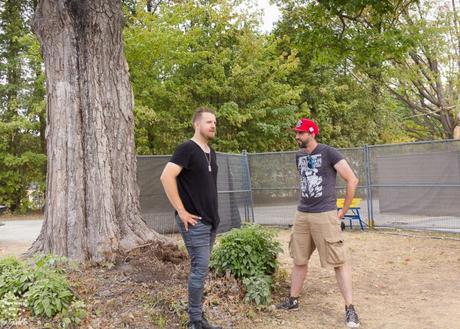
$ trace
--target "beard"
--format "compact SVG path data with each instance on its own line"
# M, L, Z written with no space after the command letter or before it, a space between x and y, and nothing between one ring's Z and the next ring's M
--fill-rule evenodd
M217 131L210 132L212 131L200 131L200 135L204 138L209 141L211 141L215 138L216 132Z
M307 141L304 141L296 139L296 140L298 144L299 148L306 148L307 146Z

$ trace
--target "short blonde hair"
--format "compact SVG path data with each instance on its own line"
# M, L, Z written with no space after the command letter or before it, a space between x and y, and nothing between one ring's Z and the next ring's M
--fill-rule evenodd
M210 113L214 115L215 115L214 109L213 111L212 109L205 107L200 107L195 110L195 111L192 118L192 124L193 124L198 120L201 118L203 113Z

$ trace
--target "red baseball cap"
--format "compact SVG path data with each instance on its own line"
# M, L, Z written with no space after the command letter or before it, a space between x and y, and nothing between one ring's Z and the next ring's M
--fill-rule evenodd
M302 119L298 120L294 128L292 128L294 131L299 132L306 132L313 133L316 135L320 134L319 133L319 129L316 123L312 120L305 118L300 118Z

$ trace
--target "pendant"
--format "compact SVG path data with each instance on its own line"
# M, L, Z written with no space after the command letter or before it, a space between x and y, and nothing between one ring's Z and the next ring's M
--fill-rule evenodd
M208 165L208 171L211 172L212 170L211 169L211 165Z

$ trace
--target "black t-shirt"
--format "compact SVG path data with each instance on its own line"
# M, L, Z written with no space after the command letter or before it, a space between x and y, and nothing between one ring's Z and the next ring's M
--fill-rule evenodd
M177 182L179 195L185 208L190 213L202 217L201 221L205 223L213 226L213 230L216 230L220 221L218 213L217 180L217 176L218 168L216 160L216 152L210 147L211 153L205 153L197 143L190 140L178 146L171 158L170 162L177 164L183 168L177 178ZM210 161L211 171L209 171L209 156L211 157Z
M336 179L337 173L334 165L344 158L342 154L338 152L335 148L322 144L318 144L316 148L309 154L302 149L296 154L296 162L300 178L300 190L301 194L300 203L298 206L298 211L305 212L316 213L329 211L337 209L336 202Z

